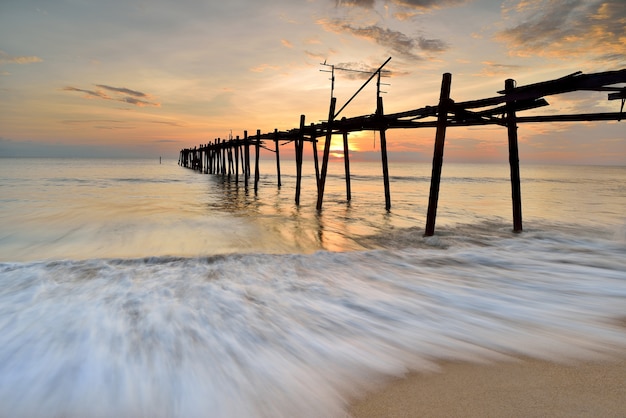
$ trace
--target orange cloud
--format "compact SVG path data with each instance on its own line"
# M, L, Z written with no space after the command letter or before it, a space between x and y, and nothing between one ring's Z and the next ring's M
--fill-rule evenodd
M496 39L506 43L510 50L510 55L525 56L540 56L557 58L588 57L597 61L620 63L626 62L626 9L622 0L574 2L558 2L546 0L538 0L532 1L524 0L509 8L503 10L505 20L513 22L510 26L497 34Z

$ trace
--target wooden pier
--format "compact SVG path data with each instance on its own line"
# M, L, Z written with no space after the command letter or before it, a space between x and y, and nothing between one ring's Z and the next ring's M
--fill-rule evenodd
M259 130L251 137L245 130L242 138L217 139L207 144L180 150L179 165L210 174L219 174L239 181L240 171L246 186L251 176L250 147L255 147L254 178L254 191L258 190L260 148L275 153L276 163L277 185L281 187L280 147L291 143L295 145L296 177L295 203L300 204L301 185L304 143L311 143L317 182L317 210L322 208L332 135L342 135L343 141L347 200L351 200L351 189L348 144L349 133L364 131L379 131L386 211L391 209L391 203L386 142L386 130L394 129L436 128L429 199L425 235L430 236L434 234L446 132L447 128L463 126L498 125L507 128L513 214L513 232L523 231L518 144L518 125L525 123L569 122L592 121L621 121L626 99L626 87L613 85L626 83L626 69L592 74L574 73L558 79L518 87L513 79L507 79L497 96L457 103L451 97L452 74L443 74L440 96L438 104L392 114L384 114L380 87L385 65L389 62L389 57L340 109L336 112L336 98L331 94L328 120L306 126L305 115L301 115L299 127L286 131L263 133ZM518 116L520 112L550 105L544 97L566 93L574 91L593 91L608 92L608 100L621 100L620 112L600 113ZM376 110L374 114L338 119L339 114L373 78L377 78L377 95ZM319 138L325 138L321 168L318 160L317 143ZM334 66L332 79L334 84Z

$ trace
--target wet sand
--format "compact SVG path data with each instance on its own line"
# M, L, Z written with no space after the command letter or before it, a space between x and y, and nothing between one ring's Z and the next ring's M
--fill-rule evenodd
M349 411L353 418L410 417L621 417L626 417L626 356L619 359L570 363L563 364L539 360L523 359L516 361L488 364L442 363L440 372L428 373L413 373L402 379L394 380L380 390L368 395L354 403Z

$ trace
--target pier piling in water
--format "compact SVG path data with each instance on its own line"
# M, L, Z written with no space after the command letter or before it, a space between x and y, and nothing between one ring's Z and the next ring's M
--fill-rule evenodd
M451 73L445 73L442 78L442 82L438 109L437 112L437 120L433 159L432 165L431 182L425 232L424 236L431 236L434 234L439 192L446 132L448 111L450 107Z
M519 158L517 130L517 119L514 99L506 101L506 123L508 135L509 159L512 194L513 218L513 232L522 232L522 214L521 191L520 179ZM515 81L508 78L505 82L505 92L510 94L515 87Z
M347 201L351 201L351 187L350 170L349 155L348 132L342 132L343 138L343 149L344 165L345 171L346 193L346 197Z

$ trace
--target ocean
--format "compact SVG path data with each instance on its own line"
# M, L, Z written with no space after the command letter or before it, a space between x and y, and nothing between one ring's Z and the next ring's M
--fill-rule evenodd
M274 161L262 161L258 193L240 177L202 174L178 166L176 160L40 159L0 159L0 417L344 417L348 402L384 381L414 371L434 372L441 361L504 361L523 356L563 362L625 354L626 340L626 167L521 165L524 233L512 234L509 172L507 164L444 164L435 237L423 237L432 167L426 163L390 163L392 209L386 212L380 163L351 162L352 200L347 202L342 161L331 161L322 212L317 212L313 164L306 159L300 206L295 205L295 163L282 161L282 186L278 189Z

